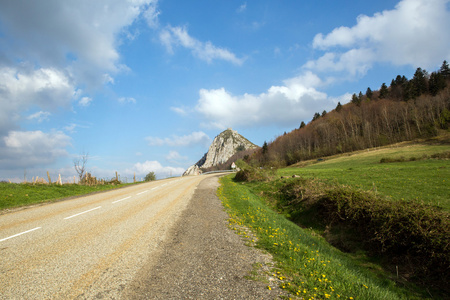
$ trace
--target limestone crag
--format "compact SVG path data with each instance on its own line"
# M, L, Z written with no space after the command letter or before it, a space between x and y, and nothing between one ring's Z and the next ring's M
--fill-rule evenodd
M200 175L202 172L198 166L196 165L192 165L194 166L190 166L183 174L183 176L196 175Z
M208 152L194 165L187 169L183 176L188 175L199 175L197 174L193 174L196 170L201 171L200 168L207 168L215 166L219 164L224 163L232 156L236 153L236 152L255 148L259 147L249 141L244 137L235 131L229 128L216 136L209 148Z

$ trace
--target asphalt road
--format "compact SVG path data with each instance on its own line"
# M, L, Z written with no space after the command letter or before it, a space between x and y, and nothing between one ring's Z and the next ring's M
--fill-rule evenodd
M0 299L47 299L94 298L117 299L158 247L189 202L196 188L203 179L216 175L186 177L162 180L80 198L35 207L0 215Z

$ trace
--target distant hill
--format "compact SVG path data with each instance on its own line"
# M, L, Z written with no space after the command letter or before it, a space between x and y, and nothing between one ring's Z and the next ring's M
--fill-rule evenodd
M450 130L450 69L448 64L445 60L439 71L430 73L420 68L417 69L413 78L409 80L404 76L398 75L391 83L389 87L383 82L379 91L372 91L369 87L365 93L353 94L351 102L344 105L338 103L335 109L330 112L315 113L311 122L307 124L301 122L300 127L280 136L270 143L266 144L246 160L261 165L272 165L287 166L302 161L331 155L387 145L399 142L436 136L442 130Z
M230 128L220 133L220 134L215 137L212 143L209 148L208 152L195 164L187 169L183 175L197 175L202 172L202 170L213 168L226 162L234 155L239 152L243 152L248 150L260 148L251 142L236 131Z

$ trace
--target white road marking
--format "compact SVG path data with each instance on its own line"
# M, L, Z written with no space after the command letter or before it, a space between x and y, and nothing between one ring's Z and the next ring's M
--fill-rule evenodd
M158 186L153 188L150 190L154 190L160 187L158 187Z
M148 190L146 190L137 194L135 195L138 195L148 192Z
M116 203L121 201L126 200L132 197L130 196L127 197L119 200L117 200L112 202L112 203Z
M94 208L80 213L64 218L65 220L68 219L72 218L85 213L101 208L101 206Z
M0 240L0 242L16 237L21 235L37 230L42 228L40 227L36 227L36 228L20 233L16 234Z

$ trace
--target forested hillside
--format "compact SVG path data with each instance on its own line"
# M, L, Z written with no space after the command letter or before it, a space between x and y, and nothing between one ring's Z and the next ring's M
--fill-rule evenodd
M330 112L315 113L311 122L306 124L302 121L299 128L280 136L268 144L267 143L250 157L262 164L274 164L289 165L305 160L373 147L382 146L402 141L430 137L437 135L439 130L448 129L450 124L450 69L448 64L445 60L440 69L430 74L421 68L417 69L412 79L408 80L405 76L398 76L392 80L389 87L384 82L378 91L372 91L369 87L365 93L353 94L351 102L344 105L338 103L335 109Z

